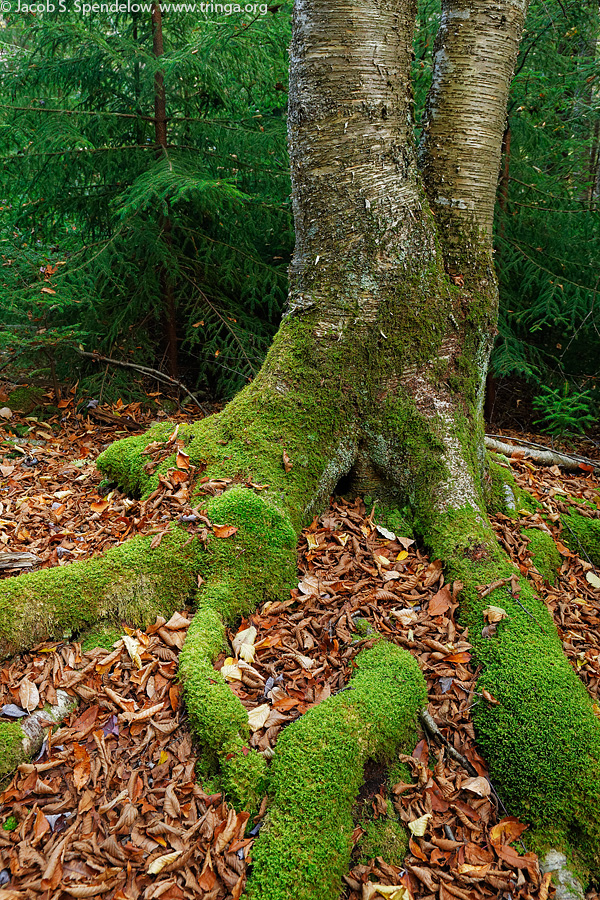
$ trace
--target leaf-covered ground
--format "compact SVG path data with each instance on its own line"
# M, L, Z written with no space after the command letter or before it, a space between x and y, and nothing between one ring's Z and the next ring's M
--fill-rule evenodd
M427 558L411 540L378 530L360 502L337 501L303 533L299 548L299 584L289 597L264 606L229 635L232 652L216 661L249 713L252 746L271 756L280 730L309 707L346 686L356 652L370 642L369 627L410 650L418 658L428 684L429 711L443 738L426 732L406 761L414 781L391 784L381 767L369 766L356 808L355 849L343 896L351 900L393 895L390 886L405 886L414 898L475 900L503 896L543 899L554 892L527 846L527 832L500 803L475 746L470 710L479 702L468 637L456 620L461 586L445 583L440 564ZM0 898L100 897L104 900L194 898L221 900L240 896L261 819L232 809L210 783L199 784L194 777L195 760L177 684L177 658L191 614L185 611L167 623L159 620L143 634L121 626L108 648L82 649L81 643L47 643L5 664L0 674L0 706L13 715L53 702L60 687L79 698L78 709L46 742L38 759L22 766L0 799ZM143 505L116 493L100 497L93 462L99 450L124 432L149 424L139 407L106 409L104 422L68 406L63 421L39 424L13 416L4 430L0 470L0 551L34 553L44 566L69 563L143 530L160 536L173 518L189 522L189 528L208 527L188 505L186 459L161 484L157 494ZM511 464L518 481L544 504L546 516L522 513L518 522L499 515L495 522L498 535L523 573L529 576L555 616L568 655L595 698L600 674L600 591L585 577L595 570L587 560L568 550L561 538L557 514L579 497L600 505L597 479L589 472L569 476L515 458ZM551 529L564 562L555 588L546 584L532 564L526 531ZM408 856L402 862L392 836L399 821L408 825L411 833ZM25 437L9 433L15 422L33 429Z

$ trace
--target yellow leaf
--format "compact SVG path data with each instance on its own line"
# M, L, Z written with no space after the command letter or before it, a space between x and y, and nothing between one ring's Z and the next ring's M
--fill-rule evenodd
M408 823L409 829L414 836L423 837L426 831L429 819L433 816L430 814L425 814L419 818Z
M408 557L408 552L407 550L403 550L398 553L398 554L396 558L398 561L402 561Z
M159 758L159 763L157 764L161 765L168 761L169 757L168 753L166 751L162 750L161 751Z
M159 857L151 862L148 868L148 874L154 875L160 873L165 868L175 861L183 852L181 849Z
M233 649L239 659L240 658L249 663L253 662L255 655L255 650L254 643L258 632L254 626L249 627L237 633L232 642Z
M596 589L600 589L600 577L592 572L587 572L585 577L588 582Z
M369 883L366 895L369 898L373 897L375 893L376 893L391 900L412 900L412 896L409 890L405 886L399 885L386 885L374 883Z
M241 671L239 667L234 663L228 664L224 664L220 671L222 675L228 682L237 681L241 681L242 677Z
M122 639L130 657L138 669L142 669L142 663L139 651L140 644L138 640L128 635L123 635Z
M271 710L269 704L263 704L248 711L248 719L251 732L252 731L256 731L263 728L269 716Z
M309 533L307 536L308 549L313 551L318 549L319 545L317 536Z

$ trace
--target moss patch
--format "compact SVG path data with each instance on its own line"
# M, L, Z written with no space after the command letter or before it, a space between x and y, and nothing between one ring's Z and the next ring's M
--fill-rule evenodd
M575 553L585 559L587 554L590 560L595 566L600 567L600 519L592 519L573 512L561 515L561 522L563 526L561 537L565 544Z
M447 563L448 577L460 579L465 586L460 596L462 622L467 625L478 661L485 666L477 687L488 690L498 702L495 706L481 699L473 712L479 745L489 764L491 776L509 810L531 824L538 847L556 846L573 853L581 866L589 872L597 871L600 854L600 727L587 692L566 659L553 620L528 583L521 579L518 599L503 586L481 599L477 589L517 573L515 568L502 551L488 526L470 508L447 514L428 528L432 552ZM489 604L504 608L509 616L499 624L496 635L487 639L482 636L483 611Z
M8 776L12 776L15 769L24 759L23 744L24 734L18 722L7 723L3 722L0 725L0 786Z
M401 748L414 746L417 713L426 700L426 687L416 661L407 652L380 640L374 647L359 654L356 660L357 670L349 684L349 689L330 698L312 709L281 733L272 767L270 786L273 802L267 821L253 849L254 866L247 890L251 900L338 900L342 877L349 865L353 824L352 807L362 781L365 761L373 757L391 757Z
M108 650L112 649L114 644L123 636L123 630L115 626L113 622L100 623L95 627L79 636L83 653L96 648L104 648Z
M532 556L532 562L538 571L549 584L555 584L557 575L562 563L562 558L551 535L539 529L534 529L530 528L523 531L524 535L529 539L529 544L528 548Z
M9 408L14 411L24 415L28 415L38 408L43 408L44 397L44 393L41 388L33 386L23 386L15 389L9 394L8 403Z
M408 848L408 837L406 828L391 815L362 823L366 833L362 837L359 842L360 862L366 863L380 855L387 863L401 867Z
M249 736L247 712L222 676L213 667L214 660L225 646L225 624L247 615L262 601L279 598L295 576L297 534L289 519L260 495L249 489L237 486L208 502L208 513L213 523L234 526L239 529L231 538L210 540L203 567L207 583L199 595L198 609L190 627L180 657L180 667L192 731L208 757L221 772L225 790L238 806L251 809L256 806L265 790L266 761L246 744Z

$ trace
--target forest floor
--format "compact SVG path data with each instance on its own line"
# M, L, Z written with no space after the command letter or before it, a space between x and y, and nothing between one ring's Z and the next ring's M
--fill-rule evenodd
M416 900L475 900L503 896L545 900L554 890L527 846L527 830L502 805L475 746L471 710L480 701L468 633L459 622L460 583L445 583L440 561L430 560L411 539L380 530L361 502L338 499L304 531L299 544L298 585L286 599L265 604L228 634L230 642L243 631L255 654L251 665L239 666L234 652L216 662L249 713L250 744L269 757L282 727L347 684L355 654L373 639L357 636L356 617L416 656L428 683L428 709L444 739L423 735L407 760L414 783L388 784L386 771L372 764L356 804L353 859L343 895L348 900L394 895L389 886L404 886ZM78 707L54 734L49 734L36 761L21 765L0 799L0 898L75 897L235 900L241 895L267 799L256 816L231 808L213 784L196 780L194 752L177 681L177 659L192 613L183 610L168 622L159 619L143 633L123 623L103 641L48 642L6 662L0 672L0 715L9 720L52 702L61 688L79 699ZM73 401L64 401L60 421L5 415L0 432L0 553L31 552L45 568L97 553L139 531L161 536L174 520L197 528L196 512L190 508L185 461L145 504L115 492L99 495L95 457L110 442L151 424L139 404L77 410ZM595 699L600 687L600 593L592 564L564 546L558 514L583 498L600 507L599 479L589 470L567 475L556 468L540 468L516 454L509 463L518 482L544 505L544 518L521 509L516 520L500 515L494 519L497 536L553 614L568 657ZM550 529L563 562L555 586L546 583L532 562L527 531ZM397 835L399 821L410 827L409 852L403 861ZM472 772L448 754L449 745L459 751ZM174 429L187 415L172 416ZM589 443L577 449L590 457Z

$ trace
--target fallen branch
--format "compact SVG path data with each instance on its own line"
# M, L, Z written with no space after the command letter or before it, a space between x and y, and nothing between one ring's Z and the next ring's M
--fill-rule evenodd
M75 348L77 353L81 356L100 362L104 362L109 364L132 369L138 371L146 376L151 377L163 383L170 384L179 388L188 395L204 415L207 416L208 412L182 382L178 380L166 375L159 370L130 362L107 357L95 352L90 352Z
M26 552L9 552L5 553L0 553L0 570L30 568L40 563L41 559L36 555Z
M29 765L24 761L39 753L48 729L60 724L72 711L78 704L77 698L70 696L65 690L57 690L57 703L37 711L17 722L0 723L0 732L5 748L1 761L0 774L0 780L5 779L18 765ZM32 763L32 772L34 767Z
M457 762L473 777L477 777L479 774L472 764L449 742L441 732L435 721L426 708L420 711L420 718L423 724L430 735L440 741L446 749L449 755Z
M561 453L540 445L532 445L527 442L512 438L509 440L518 440L520 446L516 447L502 440L498 440L495 436L485 435L485 444L487 449L501 453L509 457L517 455L531 459L537 463L546 466L557 465L569 471L579 470L582 464L590 466L596 470L600 469L600 463L587 458L571 454Z

